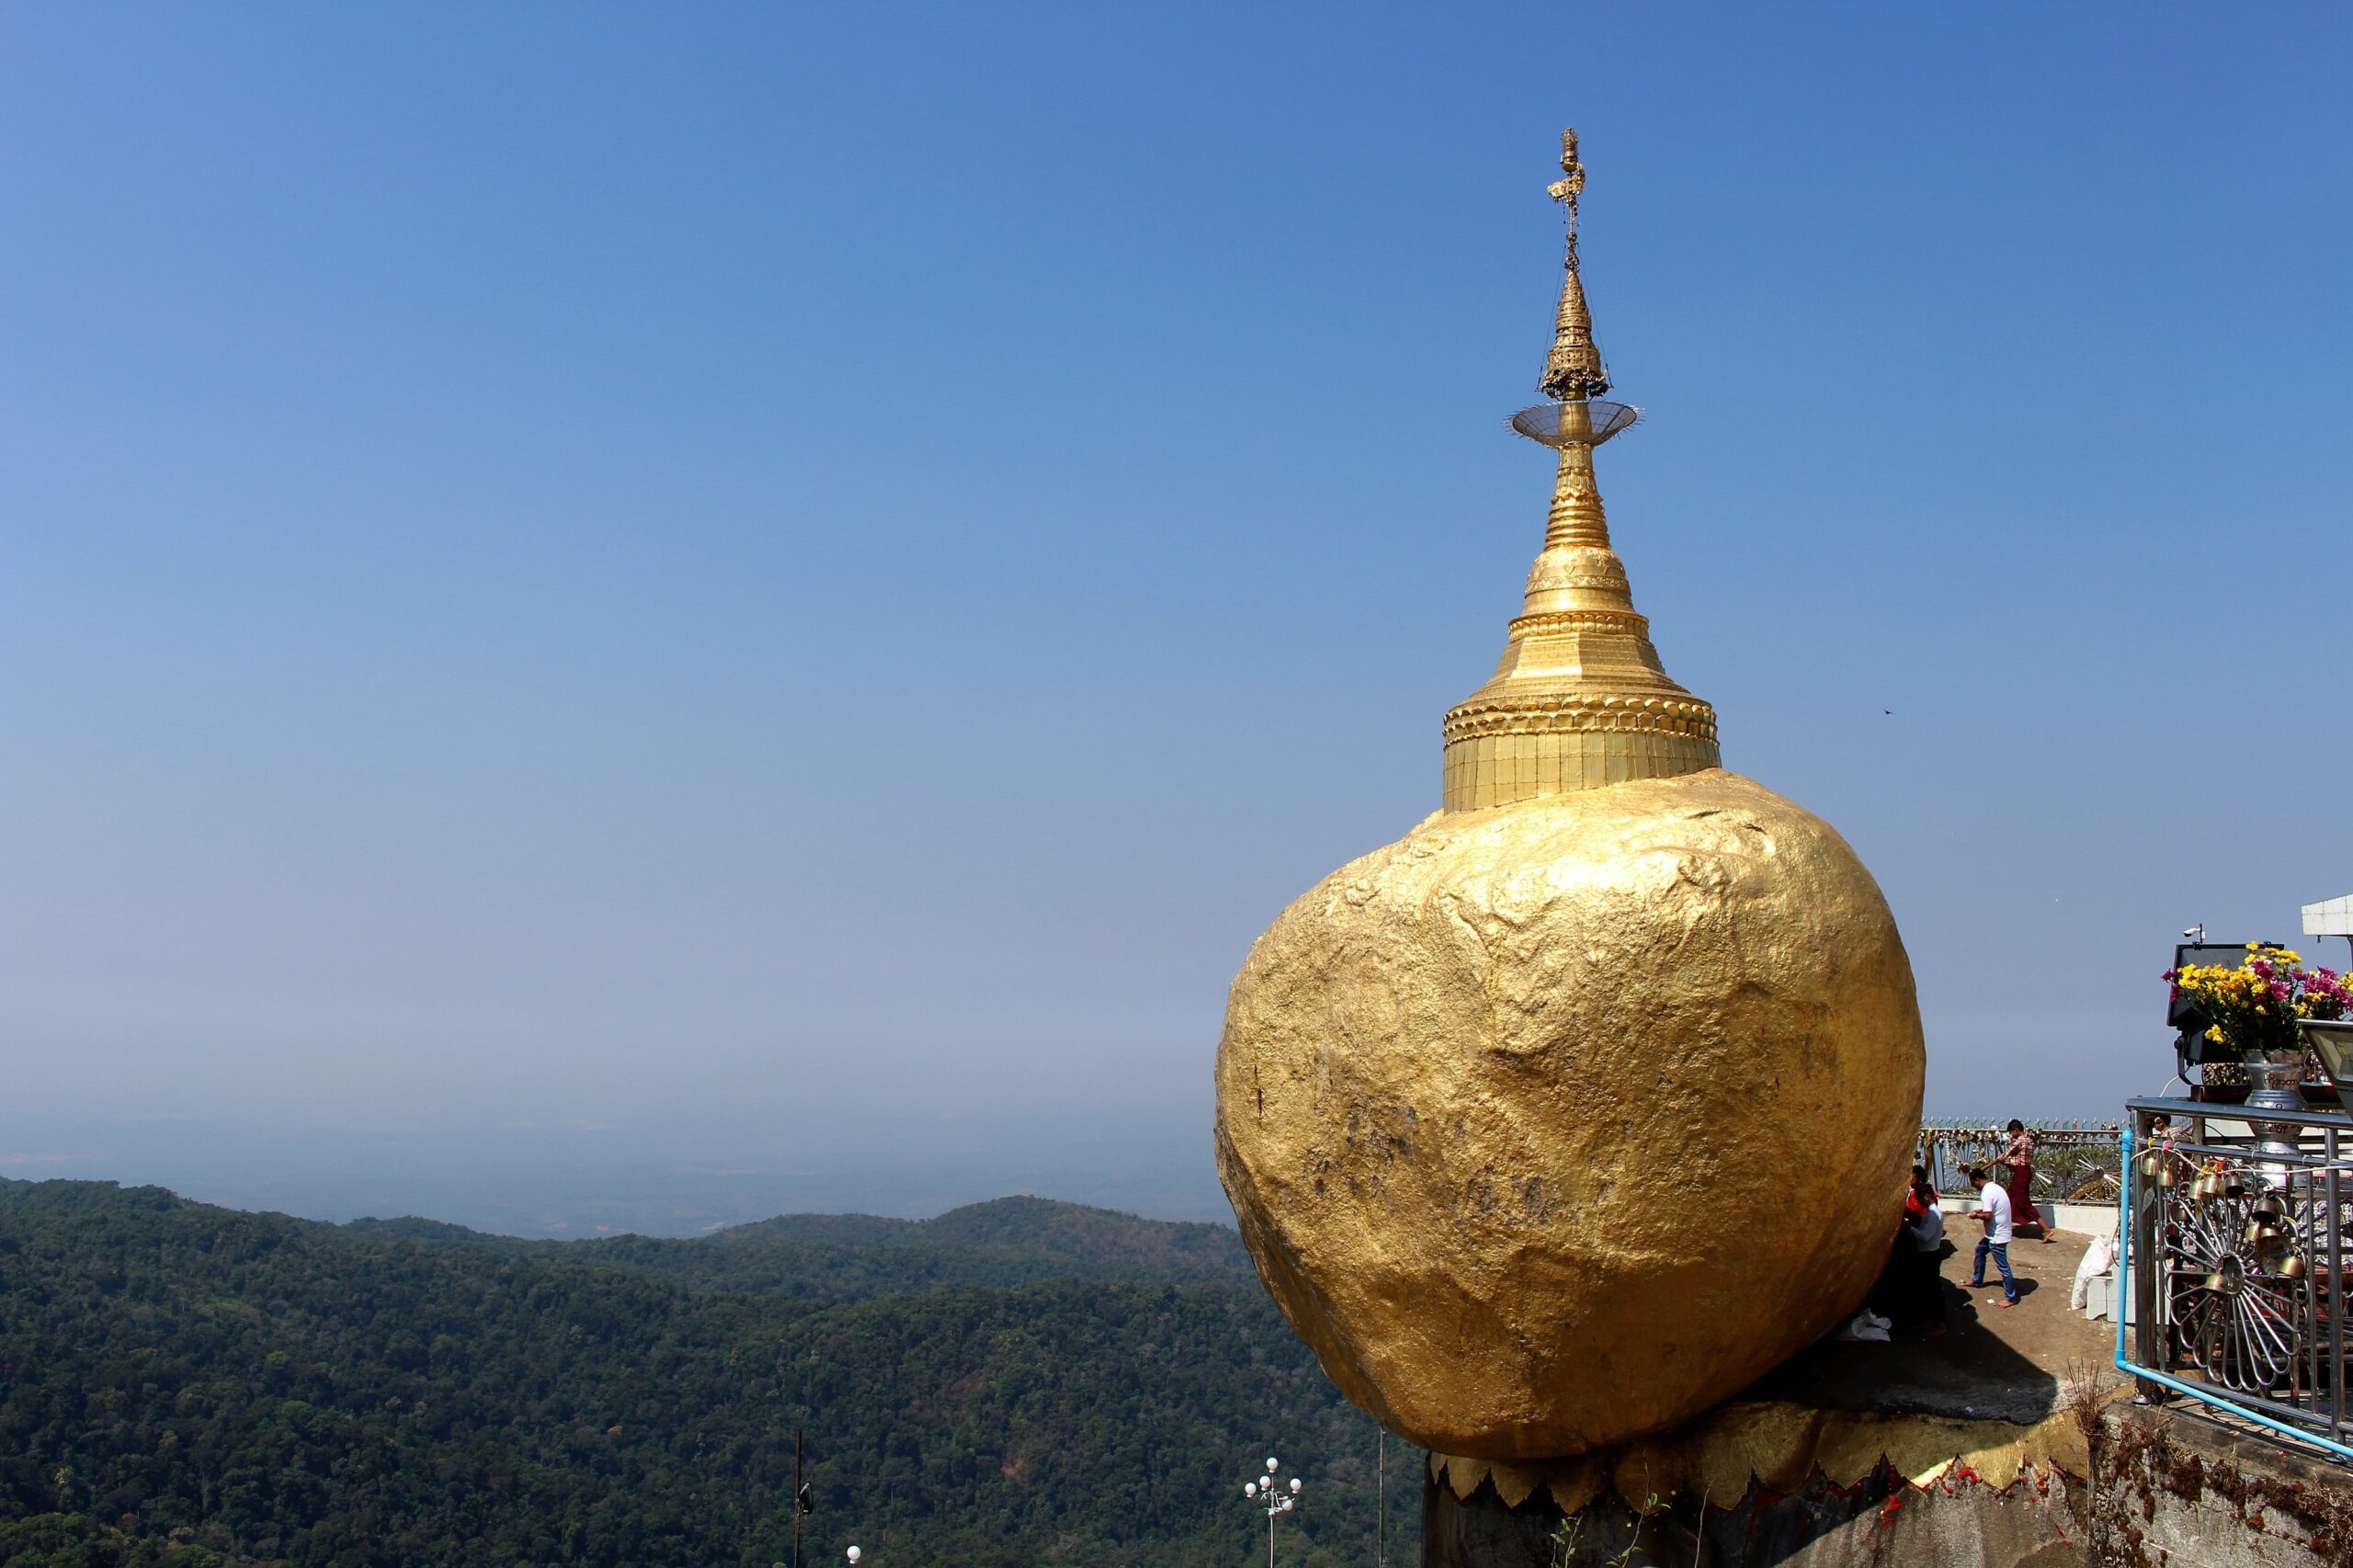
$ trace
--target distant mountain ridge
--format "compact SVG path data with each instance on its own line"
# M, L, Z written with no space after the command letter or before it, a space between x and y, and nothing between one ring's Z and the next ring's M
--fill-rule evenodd
M1029 1196L1014 1196L962 1207L928 1220L913 1221L858 1214L794 1214L737 1225L695 1239L629 1235L566 1241L520 1240L422 1219L359 1220L334 1228L359 1236L433 1246L460 1245L624 1267L699 1288L841 1301L954 1287L1007 1288L1063 1278L1115 1282L1188 1284L1251 1281L1254 1268L1236 1232L1202 1222L1154 1221L1108 1210Z

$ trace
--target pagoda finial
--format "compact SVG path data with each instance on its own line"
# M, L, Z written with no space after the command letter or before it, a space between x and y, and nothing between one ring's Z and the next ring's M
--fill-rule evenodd
M1565 272L1556 319L1556 334L1539 388L1545 396L1563 401L1575 401L1605 395L1611 385L1592 333L1592 324L1580 278L1577 242L1578 200L1584 187L1585 171L1578 155L1577 132L1564 129L1561 162L1564 177L1548 187L1548 194L1563 207L1566 223Z

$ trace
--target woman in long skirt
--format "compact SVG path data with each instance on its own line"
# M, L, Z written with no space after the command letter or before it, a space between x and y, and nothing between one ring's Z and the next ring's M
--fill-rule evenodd
M2033 1202L2030 1190L2035 1137L2018 1118L2008 1122L2009 1143L1997 1162L2007 1169L2006 1187L2012 1204L2013 1223L2036 1225L2045 1244L2055 1242L2049 1226Z

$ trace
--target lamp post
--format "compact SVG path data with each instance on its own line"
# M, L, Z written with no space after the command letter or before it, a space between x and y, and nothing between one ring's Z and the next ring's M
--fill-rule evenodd
M1274 1526L1277 1516L1290 1510L1296 1506L1302 1484L1298 1477L1290 1478L1287 1490L1279 1486L1275 1473L1279 1468L1279 1460L1270 1456L1266 1461L1267 1475L1245 1482L1245 1498L1264 1508L1267 1524L1268 1568L1274 1568Z
M802 1517L813 1512L813 1501L810 1484L804 1480L803 1464L803 1432L795 1429L795 1463L793 1517L792 1568L801 1568Z

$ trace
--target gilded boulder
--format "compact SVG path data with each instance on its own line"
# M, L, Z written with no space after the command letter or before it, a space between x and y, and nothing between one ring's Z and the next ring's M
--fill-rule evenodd
M1886 903L1867 869L1828 824L1743 776L1711 768L1430 817L1402 840L1340 869L1301 898L1256 941L1233 986L1217 1064L1219 1169L1266 1286L1342 1391L1398 1433L1441 1452L1495 1459L1566 1456L1665 1428L1731 1395L1849 1314L1886 1259L1920 1111L1924 1051L1910 966Z

